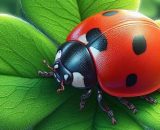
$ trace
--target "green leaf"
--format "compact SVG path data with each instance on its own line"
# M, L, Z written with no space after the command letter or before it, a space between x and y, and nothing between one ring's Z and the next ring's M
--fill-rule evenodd
M139 11L147 16L151 18L155 18L157 16L158 12L158 7L156 3L150 0L142 0L141 4L140 9Z
M50 40L49 40L42 34L30 25L27 23L21 20L14 17L12 17L8 15L0 15L0 44L0 73L6 75L11 75L23 77L38 77L37 74L37 70L41 69L45 69L45 67L42 63L42 60L46 58L48 60L51 62L51 58L53 61L55 55L56 47L52 44Z
M13 14L17 16L21 15L20 14L20 10L21 8L19 0L0 0L0 12L2 13L6 13Z
M1 75L0 78L0 116L0 128L3 129L14 129L14 130L18 129L22 129L33 126L38 123L38 122L49 114L66 100L65 98L69 97L71 95L66 94L58 96L56 92L56 86L58 85L53 83L53 80L36 78L25 78L10 76L5 76Z
M114 9L130 9L135 10L133 9L138 9L140 1L141 0L35 0L21 0L22 6L23 9L27 18L32 21L35 25L41 29L51 38L56 40L62 44L65 40L67 36L74 27L84 19L87 17L103 10Z
M57 85L53 79L43 79L38 76L37 73L38 70L45 70L47 71L46 67L42 63L42 59L47 59L51 63L54 58L56 47L41 33L34 28L34 27L20 19L7 15L2 15L1 13L0 18L0 129L23 129L27 127L31 127L37 124L41 120L48 115L55 109L64 102L67 98L71 96L67 92L62 95L57 96L56 89Z
M155 3L160 4L160 1L158 0L153 0Z
M80 111L79 108L78 101L79 103L79 98L77 98L77 94L73 96L66 102L48 117L41 122L34 128L37 130L51 130L49 129L58 130L107 130L144 130L142 129L149 130L159 130L160 128L160 103L156 104L157 105L152 105L139 98L137 99L132 99L131 102L133 102L137 108L138 109L138 113L136 115L131 112L127 108L120 104L118 100L114 98L109 96L105 97L105 102L109 104L109 106L113 109L114 113L115 116L117 120L117 124L112 126L111 122L105 113L101 111L97 103L96 102L96 97L94 96L87 102L86 107L83 111ZM153 97L157 98L158 102L160 99L160 97L158 93L153 95Z

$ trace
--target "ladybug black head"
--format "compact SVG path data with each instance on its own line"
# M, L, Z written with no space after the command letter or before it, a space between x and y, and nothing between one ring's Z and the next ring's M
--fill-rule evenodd
M72 81L72 75L70 71L68 70L67 69L63 64L62 65L61 59L57 59L54 64L53 66L54 68L54 76L57 80L58 82L62 82L62 80L64 84L70 84Z
M65 84L69 84L75 87L82 88L88 88L94 86L95 86L96 80L96 74L95 69L92 58L86 46L80 42L76 41L69 41L60 46L57 52L53 66L54 70L55 70L54 75L58 82L62 82Z

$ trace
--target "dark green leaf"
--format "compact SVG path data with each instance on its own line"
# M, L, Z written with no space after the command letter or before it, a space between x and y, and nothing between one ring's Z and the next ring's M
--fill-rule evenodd
M142 3L140 7L140 10L139 11L145 15L151 18L157 17L156 16L158 12L158 7L156 3L150 0L142 0L142 2L140 3Z

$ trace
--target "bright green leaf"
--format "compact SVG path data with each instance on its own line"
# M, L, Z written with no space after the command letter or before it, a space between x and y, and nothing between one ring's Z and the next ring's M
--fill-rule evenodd
M13 130L22 129L33 126L36 124L44 118L60 105L69 97L68 93L64 93L63 95L57 95L56 90L56 86L58 85L53 83L53 80L49 79L33 78L25 78L10 76L2 76L4 75L0 76L0 128L3 129L15 129Z
M107 130L144 130L142 129L151 130L159 130L160 128L160 104L152 105L139 98L137 99L133 99L132 101L136 106L139 112L135 115L125 107L121 104L120 104L118 100L114 98L109 96L105 97L105 102L109 104L109 106L113 109L115 116L117 120L118 121L116 125L112 125L111 122L105 113L101 111L97 103L96 102L96 98L94 95L91 100L90 98L86 104L86 108L82 111L79 110L79 104L78 106L79 99L75 95L72 97L54 112L47 118L42 121L39 125L35 127L35 129L40 130L51 130L49 129L58 130ZM160 94L154 94L154 97L156 97L158 101L160 100L159 95Z
M36 72L40 69L45 69L45 67L42 63L42 60L45 59L49 60L50 62L54 62L50 60L52 59L53 61L55 55L56 47L52 44L50 40L49 40L42 34L33 27L27 23L17 18L6 15L0 15L0 66L0 73L3 75L11 75L23 77L38 77Z
M27 18L31 20L36 26L43 30L47 35L53 39L55 39L62 44L65 40L70 31L82 20L89 16L94 14L103 10L113 9L117 8L120 9L131 9L133 10L138 8L139 6L140 0L21 0L23 9Z
M43 59L47 59L51 63L54 58L55 50L55 46L41 33L34 28L34 27L20 19L7 15L0 15L0 129L12 129L16 130L19 129L23 129L27 127L32 127L45 117L47 116L55 109L64 102L67 98L71 96L71 94L65 93L58 96L56 92L56 88L57 84L55 84L53 79L43 79L38 76L37 73L38 70L47 70L45 66L41 63Z

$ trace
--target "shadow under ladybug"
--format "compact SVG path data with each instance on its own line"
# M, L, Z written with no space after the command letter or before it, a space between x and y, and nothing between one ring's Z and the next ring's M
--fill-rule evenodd
M141 14L140 13L126 10L110 10L108 11L104 11L90 17L80 23L69 35L65 43L58 48L54 63L53 65L49 65L46 60L42 61L51 69L51 72L47 72L39 71L38 74L44 77L55 77L60 86L57 90L57 92L61 92L65 89L64 85L71 85L77 88L85 89L85 93L81 97L80 105L80 109L83 109L86 101L90 96L92 92L92 88L98 85L99 83L99 87L97 89L97 100L100 107L107 114L111 120L113 125L117 122L112 111L108 106L104 104L102 93L104 92L113 96L117 97L119 101L134 113L138 112L137 111L136 107L125 98L130 97L141 97L147 101L152 104L156 103L155 99L147 95L159 89L160 87L160 62L159 58L160 54L160 28L156 25L154 21Z

